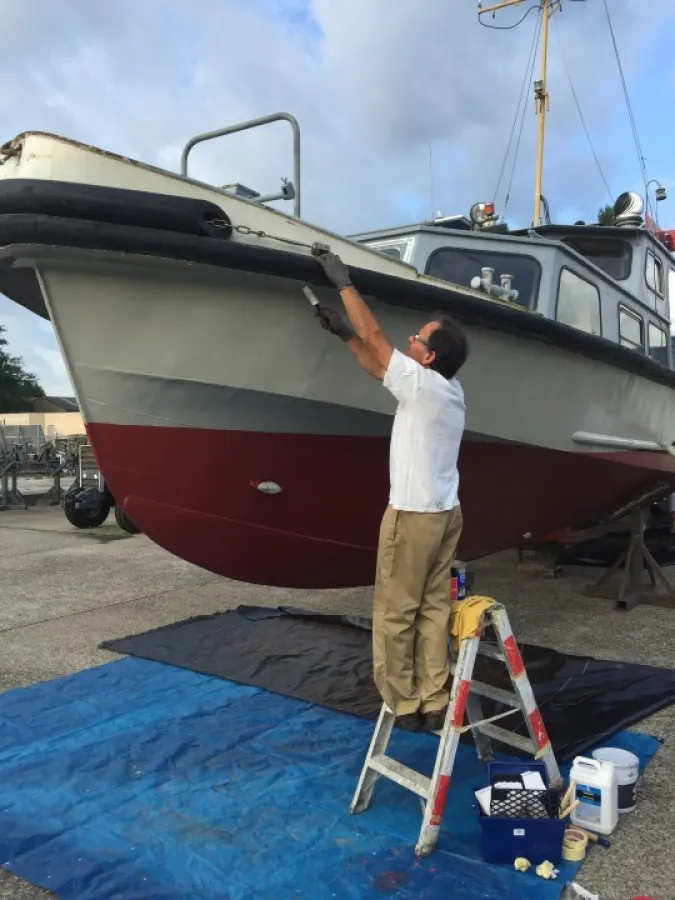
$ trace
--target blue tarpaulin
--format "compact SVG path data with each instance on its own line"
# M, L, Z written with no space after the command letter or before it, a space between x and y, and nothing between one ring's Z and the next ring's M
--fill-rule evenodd
M557 883L482 862L479 851L479 824L472 791L485 784L485 772L470 746L460 746L437 852L420 861L413 854L421 820L420 799L384 779L378 781L371 809L352 818L347 811L373 728L372 722L247 686L149 661L126 659L61 679L0 695L0 865L66 900L121 898L125 900L264 900L310 896L314 900L368 900L385 896L399 900L483 900L516 896L521 900L554 900L576 869L564 863ZM430 774L438 741L433 736L395 732L390 753L410 765ZM644 767L659 745L648 736L622 732L609 743L635 751Z

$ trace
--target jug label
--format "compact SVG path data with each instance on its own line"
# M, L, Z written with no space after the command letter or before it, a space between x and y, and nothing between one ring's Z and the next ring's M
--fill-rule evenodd
M599 806L601 805L601 789L581 784L577 785L576 794L577 798L583 803Z

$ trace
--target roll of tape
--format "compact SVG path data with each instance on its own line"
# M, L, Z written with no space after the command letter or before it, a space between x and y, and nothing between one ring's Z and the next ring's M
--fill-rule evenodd
M581 831L573 828L567 828L564 834L562 857L567 861L580 861L585 858L588 842L588 836Z

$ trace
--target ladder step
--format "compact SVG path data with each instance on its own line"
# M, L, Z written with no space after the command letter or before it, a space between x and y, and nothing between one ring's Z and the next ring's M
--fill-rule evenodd
M405 788L412 791L425 799L429 799L431 783L430 779L390 757L382 754L372 756L367 766Z
M480 643L478 651L478 655L479 655L501 661L505 661L505 655L497 645L487 644Z
M471 692L478 695L501 703L514 709L521 709L521 704L515 694L509 691L479 682L473 681L471 687Z
M488 737L494 740L516 748L528 754L533 756L537 753L537 749L531 739L514 733L494 724L485 724L477 727L476 729Z
M521 704L516 695L512 692L483 683L472 680L471 685L471 692L511 707L517 709L521 708ZM453 663L451 666L451 674L455 674L456 668Z

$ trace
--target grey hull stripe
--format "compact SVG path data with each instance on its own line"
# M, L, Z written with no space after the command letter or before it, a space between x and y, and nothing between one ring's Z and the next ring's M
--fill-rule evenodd
M115 424L288 433L389 437L393 419L388 415L319 401L180 379L167 379L148 375L89 369L86 377L87 396L82 400L88 419L93 422Z

